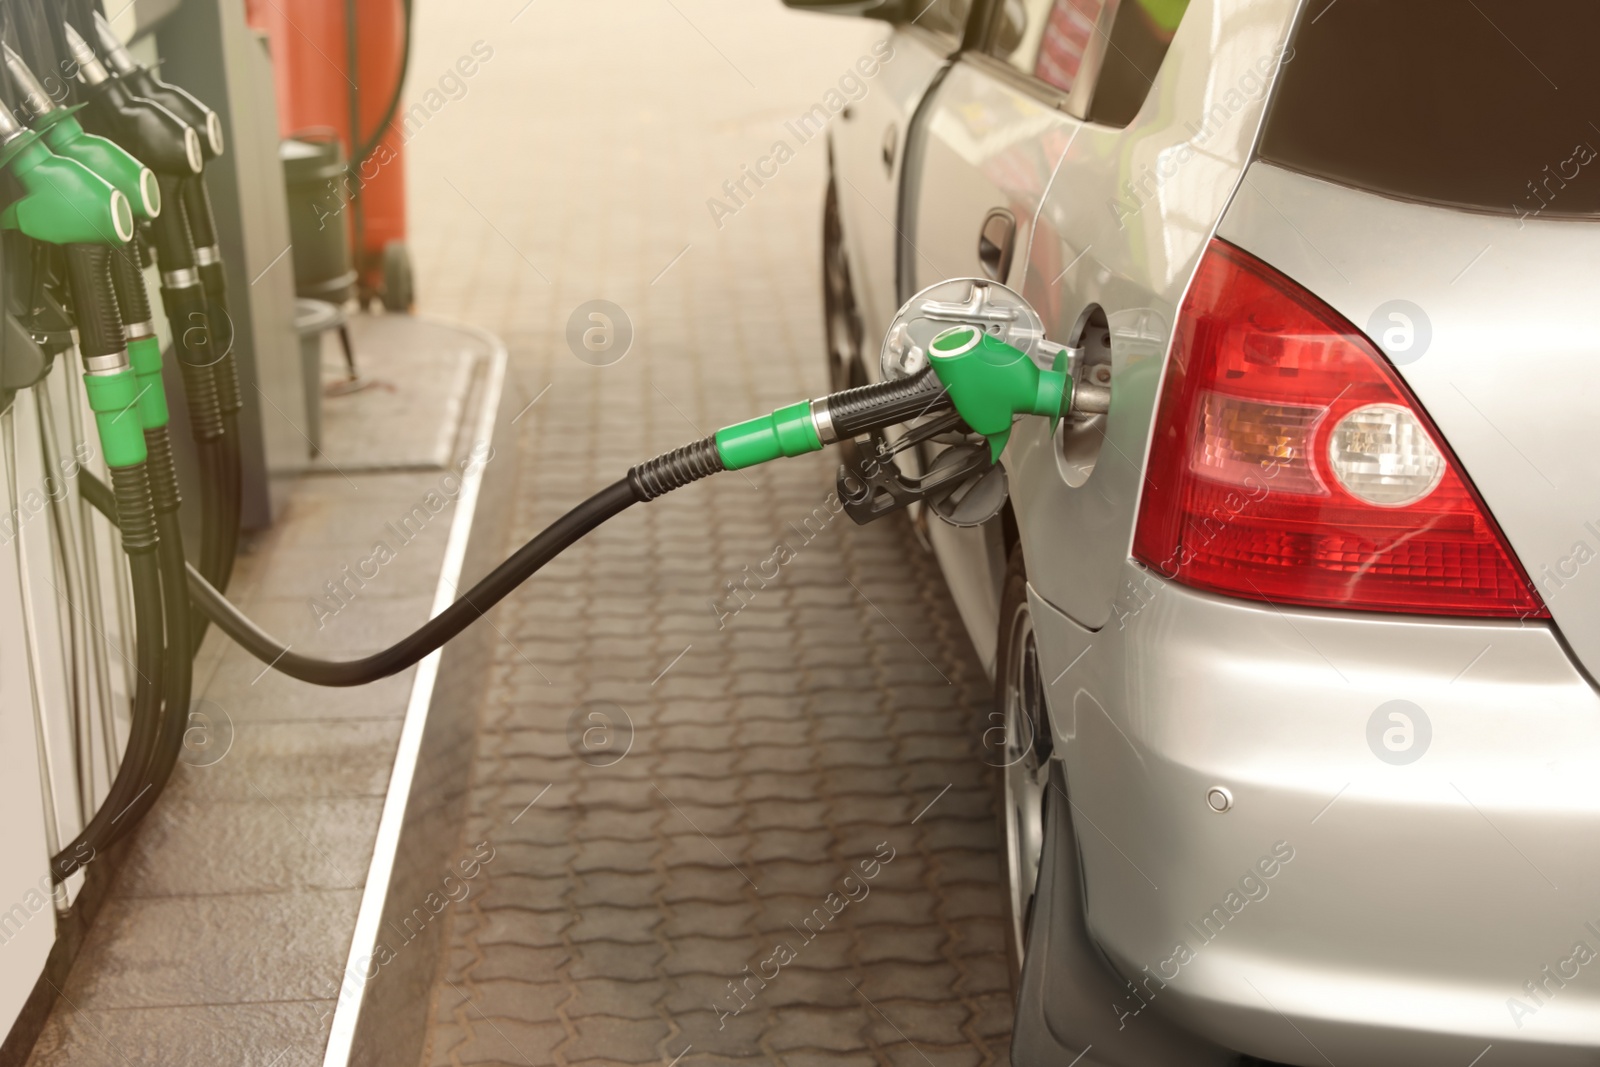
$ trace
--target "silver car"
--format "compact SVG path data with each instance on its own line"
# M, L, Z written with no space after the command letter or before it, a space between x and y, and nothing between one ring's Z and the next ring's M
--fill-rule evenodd
M1382 1067L1597 1064L1600 1048L1600 564L1600 267L1600 5L1459 0L785 0L793 7L882 18L892 27L871 76L833 122L824 241L829 353L836 388L879 377L878 342L910 295L941 279L988 278L1022 293L1083 379L1110 385L1107 414L1018 424L1003 455L1010 502L987 523L959 528L919 511L914 525L938 555L973 643L996 677L997 772L1016 966L1015 1063L1121 1067L1264 1063Z

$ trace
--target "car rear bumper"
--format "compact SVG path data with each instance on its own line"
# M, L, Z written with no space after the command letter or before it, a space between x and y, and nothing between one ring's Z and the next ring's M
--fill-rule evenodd
M1492 1044L1496 1063L1592 1062L1600 1041L1600 700L1549 627L1284 610L1212 597L1154 579L1130 562L1119 608L1099 632L1086 631L1034 597L1035 614L1082 862L1087 932L1132 988L1112 1010L1126 1029L1151 1013L1224 1047L1290 1063L1466 1064ZM1220 814L1207 801L1212 790L1224 790L1232 805ZM1409 750L1403 728L1397 710L1413 722Z

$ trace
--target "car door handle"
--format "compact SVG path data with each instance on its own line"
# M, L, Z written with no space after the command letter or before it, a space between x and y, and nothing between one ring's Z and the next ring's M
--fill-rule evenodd
M1008 209L996 208L988 213L981 228L978 243L978 261L985 275L989 278L1003 283L1009 273L1015 245L1016 223L1014 215Z

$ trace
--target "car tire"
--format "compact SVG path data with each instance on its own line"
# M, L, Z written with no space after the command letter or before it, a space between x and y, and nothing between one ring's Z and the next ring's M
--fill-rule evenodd
M864 328L855 297L847 254L844 245L841 216L836 183L830 178L826 193L823 226L823 281L825 344L830 391L838 391L867 383L861 355Z
M1006 939L1013 989L1018 988L1034 907L1045 834L1045 817L1053 739L1045 703L1045 690L1028 596L1026 570L1020 545L1011 550L1002 596L995 675L995 704L984 740L988 761L997 768L996 786L1001 875L1005 885Z
M843 234L836 182L830 177L826 193L823 226L823 264L824 334L829 392L835 392L870 384L862 359L864 327L855 296ZM863 467L864 450L857 440L843 440L837 445L837 456L843 466L859 473Z

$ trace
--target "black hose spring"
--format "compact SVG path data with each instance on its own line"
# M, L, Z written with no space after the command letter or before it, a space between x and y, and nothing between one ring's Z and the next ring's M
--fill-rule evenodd
M215 366L215 379L219 408L224 416L236 416L243 408L240 380L236 358L230 350Z
M181 504L181 496L172 454L170 434L166 425L155 428L145 428L144 433L148 455L147 464L153 507L157 513L171 514L178 511Z
M631 468L626 476L639 502L646 502L725 469L713 437L708 437L673 450Z
M217 382L213 366L200 366L180 359L179 368L182 376L193 438L199 443L211 443L224 437L225 429Z
M109 468L124 551L131 555L152 552L158 543L152 494L146 464L137 464Z
M149 323L152 318L145 282L139 262L139 250L132 243L126 248L115 250L110 259L112 279L125 324Z

